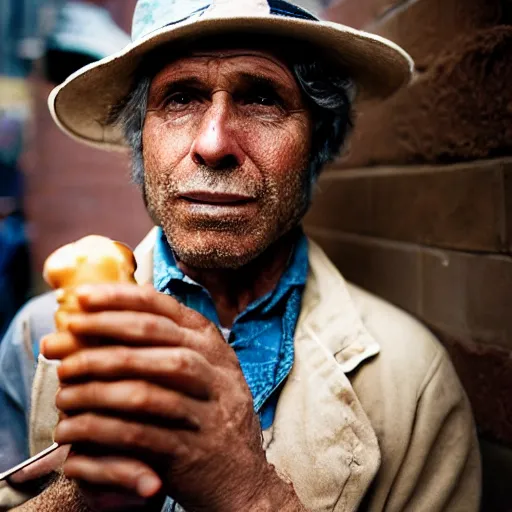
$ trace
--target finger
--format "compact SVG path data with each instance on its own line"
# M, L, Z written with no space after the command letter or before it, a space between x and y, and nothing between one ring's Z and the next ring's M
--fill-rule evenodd
M68 455L70 447L71 446L67 445L61 447L37 461L15 473L9 478L10 483L21 484L29 481L38 479L58 470L62 466Z
M80 338L67 331L52 333L43 337L40 342L40 351L45 358L53 360L60 360L87 347L94 347L99 345L98 339L93 339Z
M190 428L198 429L200 425L200 417L204 417L206 406L205 402L198 401L183 394L143 381L122 381L113 383L97 382L90 382L83 384L68 386L59 390L56 397L56 407L70 415L84 410L113 411L131 415L154 416L183 423Z
M123 283L110 283L97 285L87 285L77 288L76 293L81 306L86 311L93 312L109 310L125 310L149 313L166 317L173 320L180 326L191 328L197 328L207 324L208 320L198 313L180 303L173 297L158 292L150 285L140 286Z
M212 367L202 355L195 351L185 348L178 347L168 348L140 348L136 349L125 347L103 347L97 349L83 350L64 359L58 370L58 375L62 383L72 383L86 378L90 380L103 380L142 379L160 384L164 387L183 392L200 399L206 399L211 395L212 384L215 378L215 373Z
M159 427L92 413L86 413L66 419L58 424L55 431L55 441L61 444L69 444L86 443L107 446L111 448L162 455L165 454L180 457L188 453L190 446L197 444L197 440L192 431L178 430L171 430Z
M119 456L89 457L81 455L74 455L65 462L63 469L65 475L70 478L97 485L122 488L143 498L148 498L157 494L161 488L162 482L156 473L147 465L137 460Z
M119 344L119 340L125 344L137 346L181 346L198 350L201 344L201 338L193 331L179 326L173 321L168 318L152 314L129 311L105 311L93 313L80 313L68 315L68 331L76 336L97 337L110 339L112 344Z

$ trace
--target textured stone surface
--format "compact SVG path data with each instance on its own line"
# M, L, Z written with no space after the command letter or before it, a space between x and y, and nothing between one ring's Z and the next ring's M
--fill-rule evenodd
M401 91L384 103L364 106L356 121L356 129L350 142L348 155L343 159L343 166L349 168L380 164L437 163L448 163L509 154L512 150L512 89L508 85L512 79L512 68L509 64L512 57L512 27L500 27L479 32L462 47L450 51L408 88Z
M508 250L512 253L512 169L506 169L504 172L504 190L505 206L504 213L506 221L505 222L506 226L505 226L508 243Z
M509 351L494 347L484 346L473 340L453 338L441 331L434 330L449 352L458 374L471 401L473 410L480 434L487 436L504 443L512 444L512 359Z
M414 59L418 70L424 71L448 50L452 53L460 44L462 48L470 38L480 29L491 28L504 22L506 18L502 0L417 0L407 4L407 8L397 9L384 19L367 27L370 31L392 40L406 49Z
M354 27L359 29L364 28L376 20L405 3L408 0L335 0L323 13L324 18Z
M351 171L333 169L321 176L318 191L307 219L308 225L440 247L478 251L507 251L512 241L506 239L505 226L506 221L503 183L505 169L512 177L512 158L457 165L358 169Z
M508 448L504 446L481 439L480 444L482 457L483 475L483 503L482 512L512 512L512 494L510 491L510 475L512 475L512 449Z
M512 320L509 307L512 303L512 258L499 256L478 256L450 251L438 251L424 249L421 253L422 288L421 292L422 302L419 315L430 324L458 337L475 339L482 343L496 344L512 350Z
M347 279L407 310L416 315L421 307L420 299L421 277L420 256L418 247L390 242L378 243L373 239L356 235L345 234L310 227L306 231L321 245L335 264Z
M401 243L372 237L349 234L318 228L309 228L308 232L322 245L346 278L387 299L415 315L430 325L458 339L474 339L483 344L512 349L512 317L509 312L512 301L512 258L507 256L480 255L444 250L438 250L413 244Z

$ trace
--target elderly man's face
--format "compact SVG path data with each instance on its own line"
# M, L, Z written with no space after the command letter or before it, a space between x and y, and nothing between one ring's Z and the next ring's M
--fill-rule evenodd
M282 235L299 222L306 210L309 200L310 179L308 169L312 123L298 85L286 65L270 53L251 50L227 50L197 53L173 62L160 71L152 81L148 101L148 111L143 132L146 199L150 213L161 224L172 247L180 259L188 265L205 268L236 268L251 261Z

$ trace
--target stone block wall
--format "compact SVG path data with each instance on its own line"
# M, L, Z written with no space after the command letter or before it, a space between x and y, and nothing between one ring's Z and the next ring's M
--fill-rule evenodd
M450 353L472 403L480 434L484 467L484 512L512 511L512 321L512 87L512 4L507 0L335 0L323 15L333 20L386 36L405 47L417 61L416 77L410 86L381 104L357 104L356 128L343 158L329 168L320 179L318 195L307 220L307 231L321 243L347 278L398 305L424 322L441 340Z

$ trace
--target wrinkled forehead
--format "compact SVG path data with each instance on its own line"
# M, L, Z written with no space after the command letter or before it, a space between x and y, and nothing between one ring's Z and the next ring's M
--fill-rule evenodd
M166 80L165 78L179 72L197 73L197 75L207 74L213 67L217 73L250 72L263 73L273 77L279 81L295 81L294 77L287 63L275 53L269 51L246 48L226 48L222 49L197 49L175 59L161 67L154 77L154 81Z
M212 60L236 62L240 65L251 62L260 64L274 69L280 74L293 78L292 67L296 60L297 48L291 41L274 38L268 38L264 41L259 38L253 38L246 34L233 34L228 36L200 39L181 47L177 47L174 45L164 46L148 57L143 64L144 74L153 78L162 71L176 66L186 64L194 66L206 66Z

